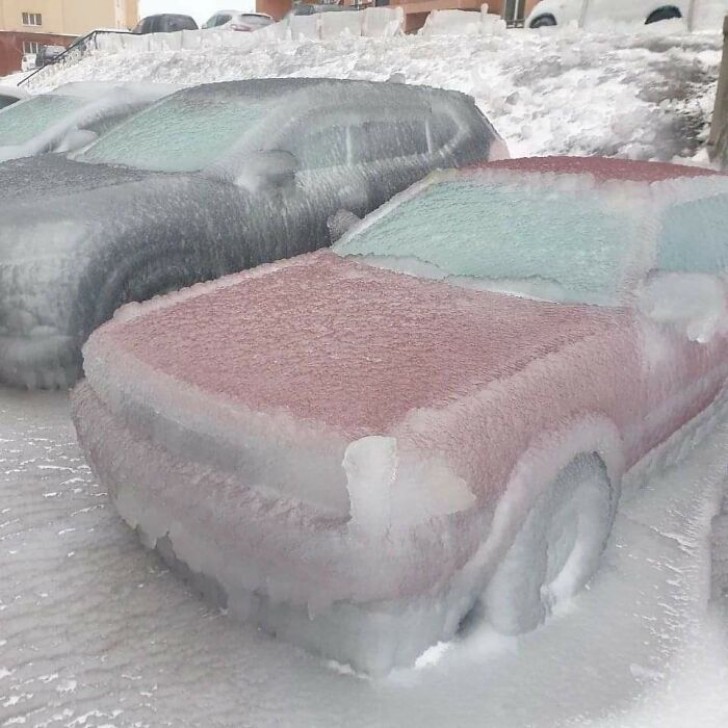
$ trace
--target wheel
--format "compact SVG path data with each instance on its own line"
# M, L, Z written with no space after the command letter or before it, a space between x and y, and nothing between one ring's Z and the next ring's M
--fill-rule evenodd
M530 23L530 28L538 28L542 27L555 26L557 25L554 15L546 14L535 17Z
M645 24L650 24L666 20L674 19L678 19L682 17L680 11L675 7L662 7L651 13L646 19Z
M485 618L499 631L506 634L517 634L531 630L538 626L554 608L580 591L596 571L613 523L616 506L616 497L602 460L594 453L579 455L564 468L532 507L508 552L488 584L482 599L482 608Z

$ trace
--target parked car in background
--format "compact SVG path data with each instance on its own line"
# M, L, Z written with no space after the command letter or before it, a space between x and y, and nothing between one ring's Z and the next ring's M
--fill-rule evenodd
M604 159L514 159L478 169L436 172L363 220L333 247L126 308L92 335L84 350L85 380L74 393L74 421L87 458L124 519L174 567L227 607L275 634L362 670L380 674L412 662L430 646L453 638L461 625L485 621L506 635L530 631L582 589L595 573L611 530L624 475L673 435L671 454L690 452L688 432L701 432L716 396L724 408L728 378L728 248L724 224L728 210L728 177L699 168Z
M43 45L40 49L35 58L35 64L36 68L41 68L47 65L54 63L66 50L65 46L55 45Z
M142 84L118 84L102 82L79 82L64 85L48 93L28 97L11 106L0 111L0 162L52 152L70 152L87 146L99 136L129 117L175 89L168 85Z
M269 15L262 13L247 13L231 10L222 10L212 16L202 27L204 29L216 28L247 32L251 32L268 26L274 23L274 19Z
M527 18L525 25L532 28L561 25L580 20L585 11L588 21L606 20L616 22L642 23L649 24L660 21L687 17L689 6L689 0L666 1L662 0L637 0L633 2L625 0L589 0L588 5L582 0L541 0L533 8Z
M411 85L342 80L290 78L249 80L204 85L182 90L121 124L73 159L58 157L20 161L0 166L0 320L7 322L0 350L0 381L23 386L69 385L80 374L80 347L92 330L108 319L120 305L330 244L352 223L434 169L465 165L507 155L504 143L470 97L460 93Z
M158 14L145 17L135 26L132 32L136 34L175 32L183 30L197 30L198 26L196 22L191 16L178 14Z
M21 62L21 72L28 72L33 70L37 67L36 64L36 58L37 54L33 53L24 53Z
M27 93L18 87L12 86L0 86L0 110L1 110L23 99L27 98Z

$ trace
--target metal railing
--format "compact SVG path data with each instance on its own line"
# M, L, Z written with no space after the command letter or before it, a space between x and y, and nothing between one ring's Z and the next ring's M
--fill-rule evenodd
M19 86L25 85L40 74L47 72L51 69L57 69L59 65L65 66L77 62L89 51L95 49L97 46L96 40L101 36L107 36L128 35L128 32L108 30L95 30L79 38L49 63L37 68L18 83Z

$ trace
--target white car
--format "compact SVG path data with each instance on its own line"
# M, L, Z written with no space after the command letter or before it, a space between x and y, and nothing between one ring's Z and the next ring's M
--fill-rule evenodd
M28 72L36 69L36 53L24 53L21 62L21 72Z
M534 28L567 24L573 21L582 22L586 20L605 20L624 23L641 23L648 24L664 20L687 18L690 6L690 0L541 0L533 8L526 20L526 27Z
M202 27L204 29L216 28L247 32L255 31L268 26L275 22L271 16L264 13L244 12L232 10L222 10L213 15Z

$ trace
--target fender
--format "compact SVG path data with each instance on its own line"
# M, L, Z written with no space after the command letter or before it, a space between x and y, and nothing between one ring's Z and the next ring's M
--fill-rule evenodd
M625 468L625 460L623 440L616 425L604 415L595 414L576 417L558 429L546 432L536 438L519 459L508 478L507 485L495 508L488 535L464 569L484 584L512 544L528 513L540 495L553 483L559 472L579 454L595 453L604 463L611 486L613 515L616 511L621 488L621 481Z

